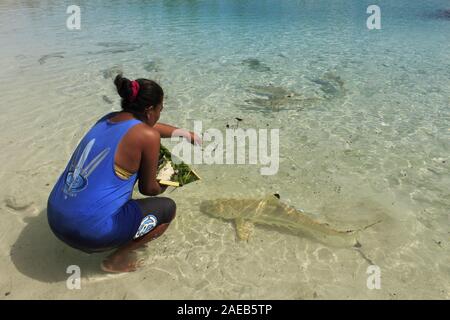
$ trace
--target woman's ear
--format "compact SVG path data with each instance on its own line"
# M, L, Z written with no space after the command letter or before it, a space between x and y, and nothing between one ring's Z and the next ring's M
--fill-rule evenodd
M152 106L148 106L150 107L146 107L144 111L144 112L147 118L149 113L152 109Z

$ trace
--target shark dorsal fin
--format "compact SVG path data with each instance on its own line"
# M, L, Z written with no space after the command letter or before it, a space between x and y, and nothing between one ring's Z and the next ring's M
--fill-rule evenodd
M266 205L277 205L281 202L278 194L268 194L263 198L261 202L265 204Z

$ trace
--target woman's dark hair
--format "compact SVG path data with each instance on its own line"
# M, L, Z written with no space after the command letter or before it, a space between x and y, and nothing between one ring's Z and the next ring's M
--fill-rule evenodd
M126 78L120 74L116 76L114 82L118 93L122 99L121 104L122 109L133 112L142 113L144 109L150 106L154 106L158 105L162 102L164 94L163 90L159 84L154 81L146 79L139 79L135 80L139 85L139 90L135 98L133 96L132 81Z

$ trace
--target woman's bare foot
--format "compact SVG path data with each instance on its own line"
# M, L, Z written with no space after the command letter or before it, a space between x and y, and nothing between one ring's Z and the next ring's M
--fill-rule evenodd
M126 244L110 255L101 263L101 267L103 271L113 273L131 272L135 271L139 268L144 264L144 259L137 259L136 250L145 247L148 242L160 236L168 227L170 223L167 223L159 225L147 234L135 240L133 240Z
M138 268L142 267L144 263L144 259L137 259L136 253L132 252L124 253L116 252L106 258L101 264L101 269L106 272L112 273L135 272Z

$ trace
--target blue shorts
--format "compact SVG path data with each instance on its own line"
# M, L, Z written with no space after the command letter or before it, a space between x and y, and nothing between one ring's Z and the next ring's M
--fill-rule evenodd
M47 211L49 225L55 235L62 241L72 247L87 253L101 252L111 250L120 247L129 242L143 236L162 223L167 223L171 221L175 212L175 204L172 199L161 197L154 197L149 202L146 209L150 212L143 213L138 203L134 200L130 200L115 214L99 223L93 223L90 221L71 223L72 219L56 211L49 205Z

